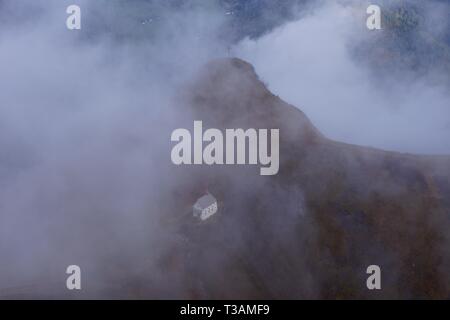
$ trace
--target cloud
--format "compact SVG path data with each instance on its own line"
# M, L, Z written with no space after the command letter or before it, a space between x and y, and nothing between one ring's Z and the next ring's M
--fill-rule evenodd
M327 1L326 5L318 6L300 20L283 25L272 32L256 40L244 39L233 48L234 54L251 62L272 91L288 102L303 110L326 136L336 140L390 150L415 153L450 153L450 91L445 83L437 82L439 74L433 69L422 76L397 69L383 70L378 78L372 67L360 61L368 57L356 57L355 49L373 36L365 28L365 6ZM427 17L435 16L439 7L435 10L427 9Z
M149 38L121 38L113 31L118 23L124 33L133 34L135 28L145 27L126 14L121 15L121 7L108 1L78 1L84 18L81 31L68 31L65 26L67 1L36 1L31 5L26 1L2 1L5 16L0 33L0 151L0 259L2 266L0 273L0 288L36 284L39 288L48 278L65 283L65 268L70 264L79 264L88 278L104 284L112 277L129 276L141 268L148 268L144 276L154 273L155 291L160 279L155 257L170 246L171 236L160 224L161 217L169 210L165 200L172 187L182 182L170 178L170 131L175 120L189 118L189 112L180 101L174 101L174 94L185 80L191 77L196 68L224 52L224 46L213 37L222 23L213 8L199 10L192 8L183 13L162 9L156 14L166 18L157 25L157 36ZM144 12L145 3L135 3L134 13ZM100 20L106 29L91 27Z

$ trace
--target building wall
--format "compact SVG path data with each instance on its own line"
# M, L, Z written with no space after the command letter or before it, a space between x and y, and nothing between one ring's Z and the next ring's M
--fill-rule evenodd
M204 209L202 213L201 218L203 220L205 220L217 212L218 208L217 206L217 202L206 208Z

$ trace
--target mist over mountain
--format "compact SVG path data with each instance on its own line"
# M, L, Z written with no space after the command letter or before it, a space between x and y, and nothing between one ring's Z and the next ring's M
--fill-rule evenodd
M450 4L445 2L433 1L426 2L422 1L404 1L400 2L382 1L383 11L382 19L384 24L385 32L367 38L359 49L366 50L359 55L371 56L371 61L376 69L380 69L385 73L393 69L399 69L403 72L415 73L419 76L431 71L436 68L441 69L445 81L449 84L450 64Z
M238 59L224 59L209 63L189 88L186 101L190 101L193 119L203 118L206 127L280 128L280 173L268 179L257 177L254 169L220 168L201 168L193 170L188 189L202 193L202 186L206 185L222 202L221 212L206 225L183 226L190 220L177 220L186 240L181 261L170 266L176 270L189 272L189 297L204 298L328 298L448 298L450 287L446 270L449 262L447 229L449 225L450 156L419 156L389 152L335 142L327 139L317 130L304 113L269 92L261 82L250 64ZM365 290L365 267L375 261L386 271L383 281L386 289L378 292ZM180 167L173 174L186 172ZM183 194L184 186L176 193ZM240 279L236 283L227 279ZM218 88L227 88L226 92Z
M2 292L3 297L72 297L51 274L70 261L76 261L82 265L86 277L84 289L78 296L88 298L289 299L420 298L448 298L450 283L446 272L450 259L448 250L450 158L446 156L420 156L389 152L335 142L325 138L304 113L269 92L250 64L238 59L219 59L209 63L181 88L176 100L183 101L185 116L166 121L167 128L159 128L159 133L169 133L171 128L189 127L195 119L202 119L206 128L280 128L280 173L271 177L260 177L255 166L189 167L172 167L164 155L170 152L169 140L158 147L153 137L145 138L140 134L147 132L144 127L110 131L108 135L117 138L111 144L99 136L76 153L76 157L57 159L50 168L39 166L22 172L23 178L2 190L2 215L3 257L7 253L10 257L4 265L2 283L10 283ZM190 210L195 201L206 189L219 199L219 212L204 223L195 222ZM368 291L365 286L366 267L371 264L381 265L383 272L383 291ZM30 271L22 259L35 252L45 258ZM22 196L28 194L21 206L7 199L21 189ZM47 219L49 225L26 223L39 217ZM28 245L22 251L3 251L17 247L20 242ZM17 278L29 285L24 289L15 287ZM12 233L18 226L29 235ZM43 181L39 192L32 181ZM153 146L151 153L144 152L147 144Z
M365 29L367 1L133 1L78 0L82 13L82 30L68 31L65 25L69 0L0 0L0 298L291 298L449 298L449 166L450 143L448 67L448 4L444 1L408 1L391 7L386 0L383 4L383 29L378 33ZM178 128L191 128L194 120L203 120L206 128L280 128L280 172L273 177L261 177L256 166L178 167L170 163L171 133ZM192 205L208 189L219 201L220 212L204 225L192 222ZM366 266L379 263L383 270L383 292L366 291ZM81 265L83 277L83 292L67 292L65 285L67 265Z
M382 29L371 31L366 28L366 10L368 3L363 1L325 2L313 9L300 19L286 24L257 39L244 39L234 47L233 54L250 62L256 67L262 80L267 83L272 92L279 95L292 104L300 107L326 136L337 140L396 151L433 154L447 154L450 150L446 137L450 136L449 109L450 94L448 72L450 64L449 47L445 39L449 29L446 14L450 11L446 3L439 4L431 1L414 8L415 1L398 2L396 6L381 6L382 20ZM423 18L414 18L413 11Z

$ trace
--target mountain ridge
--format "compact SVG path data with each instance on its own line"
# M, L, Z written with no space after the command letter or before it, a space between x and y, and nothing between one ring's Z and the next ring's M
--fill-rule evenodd
M336 299L371 298L445 298L450 296L450 285L444 269L450 262L446 232L450 226L450 157L412 155L341 143L326 138L316 129L303 112L270 93L257 76L253 67L244 61L234 58L216 60L205 67L184 96L190 103L193 119L202 120L210 128L280 128L280 170L278 176L259 178L250 167L227 166L199 168L192 172L192 183L179 189L179 193L188 190L196 190L189 201L202 194L205 185L224 205L219 219L205 226L187 230L182 228L182 234L195 244L185 250L193 257L184 262L197 275L189 279L191 288L187 297L204 298L313 298ZM372 264L380 265L383 272L383 291L369 291L365 286L365 268ZM209 270L215 270L215 275L203 276ZM202 261L208 268L198 265L195 261ZM231 282L236 278L242 279L239 284Z

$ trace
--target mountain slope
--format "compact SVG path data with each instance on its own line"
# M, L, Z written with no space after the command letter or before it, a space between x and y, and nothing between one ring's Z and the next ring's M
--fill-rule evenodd
M161 161L160 190L150 189L141 191L150 198L145 211L126 206L126 218L117 229L108 229L108 222L115 217L109 210L97 211L88 206L72 217L70 228L62 228L61 251L69 252L67 263L73 263L72 249L75 244L77 256L88 257L83 260L83 291L66 291L64 273L49 273L33 282L14 287L0 286L0 298L126 298L259 299L450 298L450 251L448 231L450 227L450 157L403 154L341 143L327 139L316 129L303 112L270 93L259 79L251 65L239 59L222 59L210 62L177 96L176 100L183 109L182 117L176 117L161 137L166 137L167 149ZM280 130L280 170L276 176L260 176L259 166L174 166L168 158L171 149L170 132L177 128L192 128L193 120L203 120L203 128L260 128ZM192 205L207 190L218 199L219 212L204 222L197 221L192 214ZM380 265L382 272L382 290L369 291L366 286L367 266ZM82 223L82 214L89 214L89 224ZM93 238L92 242L79 243L81 238ZM92 182L82 177L83 186ZM101 204L111 198L100 197Z
M323 137L302 112L271 94L258 79L251 65L235 58L211 62L182 96L192 106L192 119L203 120L204 127L225 128L280 128L280 170L278 175L271 177L259 177L256 168L231 166L192 169L191 184L180 189L179 193L195 190L191 202L204 191L204 185L223 203L219 216L207 224L187 227L183 222L179 232L189 240L182 252L189 252L188 257L179 264L187 268L188 297L202 298L445 298L449 296L450 285L446 270L450 261L447 232L450 220L450 157L409 155L338 143ZM372 264L380 265L383 273L383 291L369 291L366 287L366 268ZM179 167L173 174L190 169Z

